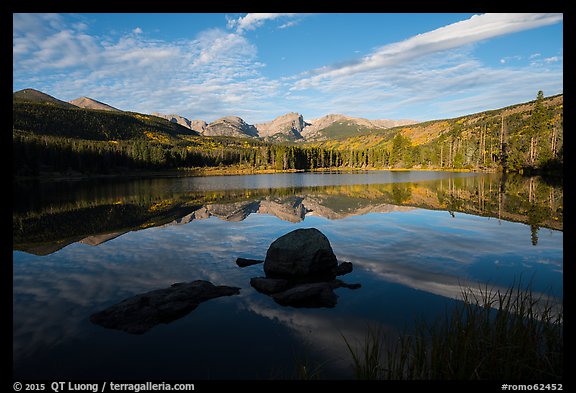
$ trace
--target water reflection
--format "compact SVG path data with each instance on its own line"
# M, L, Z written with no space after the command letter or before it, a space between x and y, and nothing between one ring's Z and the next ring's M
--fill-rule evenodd
M343 334L352 342L362 342L368 327L376 325L393 334L418 318L431 320L444 312L447 305L458 301L463 289L493 288L504 289L521 276L533 282L534 293L562 298L563 259L562 246L562 202L562 188L537 179L471 174L439 174L441 178L418 181L396 174L394 182L368 181L361 184L325 184L314 186L243 187L224 191L227 177L212 179L207 190L188 189L191 179L166 179L98 184L37 185L33 195L22 196L14 211L14 250L13 257L13 356L15 377L44 378L225 379L289 377L297 354L326 365L323 374L326 378L353 378ZM250 278L262 275L262 265L237 267L236 257L263 259L267 248L276 238L298 228L318 227L330 241L339 260L353 262L354 268L345 281L363 284L357 292L337 287L338 305L333 308L285 308L250 286ZM196 279L241 288L238 295L213 299L168 325L160 324L143 335L135 336L93 325L89 320L90 315L137 294ZM533 231L539 238L533 247Z
M215 286L208 281L198 280L188 283L174 283L168 288L158 289L133 296L94 314L89 317L91 322L106 328L121 330L133 334L143 334L155 326L162 323L166 324L182 318L198 307L199 304L218 297L236 295L240 292L240 288L224 286Z
M14 197L13 232L14 249L40 255L47 255L75 242L97 245L132 231L158 226L184 224L214 216L229 222L243 221L251 214L268 214L293 223L302 221L311 216L319 216L333 220L375 212L385 213L420 208L448 211L452 216L459 212L530 224L531 230L531 243L536 246L540 227L563 230L563 193L561 187L549 184L537 177L526 178L519 176L490 174L458 177L449 176L434 180L415 182L396 182L377 184L353 184L324 186L234 189L226 188L227 178L221 178L221 190L211 181L209 190L191 191L173 185L174 179L162 179L95 185L91 183L72 183L56 188L51 184L38 184L16 187Z

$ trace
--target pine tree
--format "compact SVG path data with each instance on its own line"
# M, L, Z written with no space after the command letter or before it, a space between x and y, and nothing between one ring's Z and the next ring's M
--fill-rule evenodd
M543 103L544 97L543 92L540 90L537 95L535 106L531 117L529 133L530 139L530 144L528 162L529 166L535 166L537 158L540 138L547 133L547 117L548 119L547 111Z

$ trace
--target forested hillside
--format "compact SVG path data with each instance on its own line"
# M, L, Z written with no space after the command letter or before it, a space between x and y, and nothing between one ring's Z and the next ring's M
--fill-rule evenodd
M405 168L419 167L444 168L494 169L503 168L513 171L525 169L550 169L560 167L563 161L563 94L545 98L540 91L536 100L531 102L452 119L431 121L408 126L397 127L370 134L339 140L326 141L317 145L322 148L346 152L362 150L360 165Z
M155 116L126 112L115 112L76 108L70 109L38 102L13 102L13 151L15 176L36 176L45 172L115 173L136 170L237 166L253 170L271 169L280 170L305 170L321 168L411 168L496 170L523 171L528 170L559 171L563 162L563 95L545 98L540 91L535 101L453 119L439 120L392 128L340 140L330 140L313 144L275 143L252 138L216 137L201 136L187 128Z
M180 135L197 135L197 133L187 128L154 116L127 112L117 112L78 108L64 108L43 103L23 102L13 102L13 129L32 133L38 135L105 141L134 139L147 140L146 132L158 133L164 135L167 139L176 138Z

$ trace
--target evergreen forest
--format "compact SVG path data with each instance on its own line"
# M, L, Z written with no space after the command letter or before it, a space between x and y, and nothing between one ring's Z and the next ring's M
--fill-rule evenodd
M154 116L128 112L115 112L77 108L65 108L40 102L13 101L13 163L15 176L38 176L45 173L115 174L133 171L170 170L193 168L222 168L235 167L253 170L382 169L415 169L480 170L552 174L561 172L563 163L563 94L545 98L543 92L539 91L534 101L452 119L437 120L363 133L357 136L344 138L330 138L322 142L274 143L255 138L213 137L203 136L187 128Z

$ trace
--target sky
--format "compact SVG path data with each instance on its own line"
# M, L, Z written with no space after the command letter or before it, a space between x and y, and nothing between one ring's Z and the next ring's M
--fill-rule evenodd
M433 14L354 13L302 14L295 13L213 14L191 13L19 14L13 15L13 91L34 88L65 101L87 96L122 110L144 113L161 112L210 122L224 116L240 116L249 124L269 121L288 112L298 112L307 120L335 113L371 119L410 119L420 121L455 117L533 100L540 89L547 96L563 93L563 14L467 14L451 13Z

